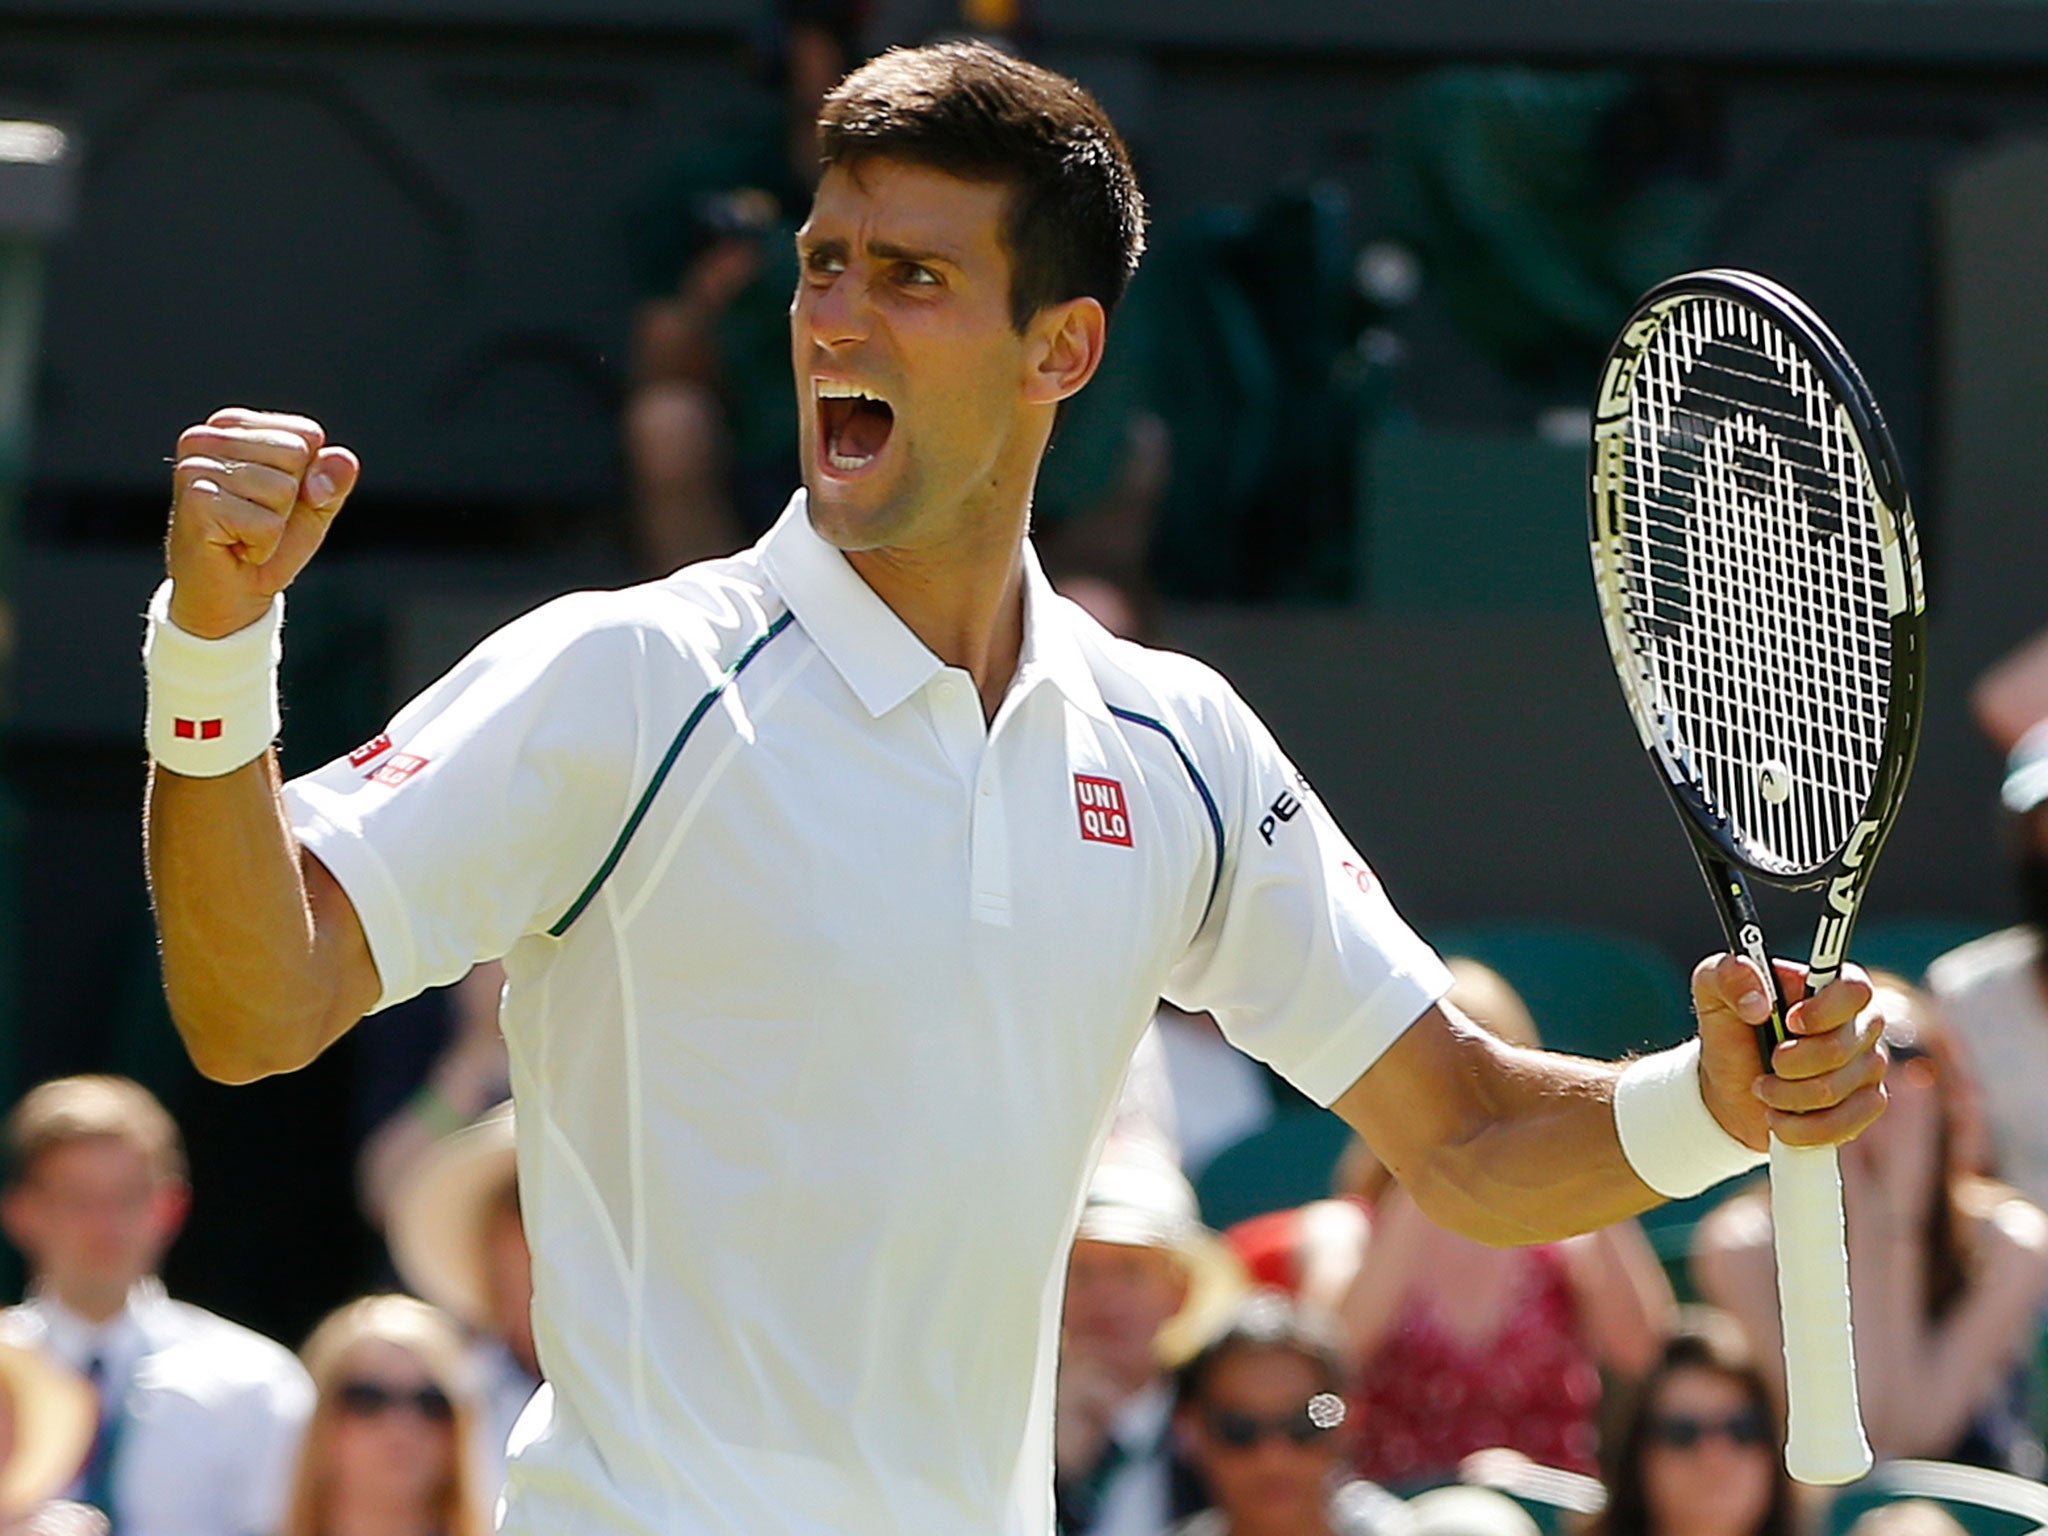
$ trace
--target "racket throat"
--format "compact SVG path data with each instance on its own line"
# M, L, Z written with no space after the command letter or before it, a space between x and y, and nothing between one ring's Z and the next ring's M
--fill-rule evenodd
M1785 1021L1787 1005L1766 941L1760 915L1741 869L1719 858L1701 860L1730 951L1749 959L1764 975L1773 1007L1769 1019L1755 1029L1761 1063L1770 1072L1775 1047L1790 1037Z

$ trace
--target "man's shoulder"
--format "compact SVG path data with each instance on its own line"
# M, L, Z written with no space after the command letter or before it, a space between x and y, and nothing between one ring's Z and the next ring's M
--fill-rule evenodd
M151 1370L186 1391L201 1385L211 1393L273 1392L281 1389L294 1398L309 1387L309 1377L295 1354L274 1339L196 1305L166 1298L154 1305L145 1325L149 1341Z
M490 660L501 662L552 654L586 654L606 665L635 665L670 657L686 658L694 668L723 672L780 619L786 608L765 580L757 560L746 554L687 566L663 578L621 588L574 591L550 600L496 631L482 648Z
M1071 621L1075 637L1109 709L1123 718L1139 717L1186 735L1204 735L1247 708L1227 680L1210 665L1185 653L1140 643L1113 634L1075 607Z

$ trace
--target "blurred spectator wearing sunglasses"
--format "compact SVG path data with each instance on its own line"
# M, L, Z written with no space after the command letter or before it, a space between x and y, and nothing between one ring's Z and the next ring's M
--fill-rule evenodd
M1172 1536L1396 1536L1407 1529L1407 1512L1399 1501L1372 1484L1349 1479L1341 1338L1333 1319L1301 1306L1278 1290L1260 1290L1248 1297L1219 1335L1182 1368L1174 1427L1213 1504L1175 1528Z
M1843 1195L1855 1313L1857 1372L1864 1423L1880 1457L1937 1457L2039 1478L2043 1469L2042 1445L2028 1411L2036 1311L2048 1289L2048 1215L2013 1189L1969 1170L1966 1086L1960 1059L1943 1044L1924 997L1898 977L1875 971L1871 978L1894 1068L1887 1078L1889 1106L1879 1123L1842 1150ZM1696 1233L1693 1267L1700 1294L1740 1317L1779 1394L1783 1368L1768 1192L1758 1189L1739 1194L1709 1214Z
M298 1461L289 1514L279 1536L483 1536L489 1529L467 1448L479 1408L457 1328L442 1312L412 1297L381 1295L359 1299L330 1314L312 1333L302 1353L318 1391L317 1404Z
M1793 1488L1782 1467L1782 1437L1772 1397L1740 1325L1723 1314L1695 1308L1667 1342L1637 1390L1604 1458L1609 1501L1585 1536L1794 1536Z
M106 1512L123 1536L260 1536L275 1529L291 1462L313 1395L306 1374L288 1349L212 1313L168 1296L158 1274L191 1205L182 1138L172 1117L149 1091L125 1078L94 1075L51 1080L25 1094L5 1122L9 1173L0 1216L29 1273L29 1298L8 1314L8 1328L90 1382L97 1408L98 1429L68 1496Z

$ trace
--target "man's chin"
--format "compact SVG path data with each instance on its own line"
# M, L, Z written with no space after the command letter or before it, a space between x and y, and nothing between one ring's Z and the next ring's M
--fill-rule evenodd
M879 488L815 474L807 475L807 514L813 529L827 542L846 553L857 553L890 545L905 521L899 510L900 504L877 495Z

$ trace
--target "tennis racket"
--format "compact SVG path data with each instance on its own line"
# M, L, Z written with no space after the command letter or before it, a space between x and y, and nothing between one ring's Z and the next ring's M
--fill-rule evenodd
M1819 892L1808 985L1815 992L1837 977L1863 893L1911 772L1924 694L1924 604L1917 545L1897 457L1874 401L1842 345L1795 295L1757 275L1721 269L1675 277L1646 294L1609 353L1595 413L1590 493L1592 559L1610 650L1640 736L1689 834L1731 948L1755 961L1777 993L1771 1020L1757 1032L1765 1060L1785 1035L1785 1007L1749 882ZM1872 1464L1857 1405L1839 1167L1834 1148L1788 1148L1772 1139L1771 1173L1789 1414L1787 1470L1802 1482L1832 1484L1854 1480Z

